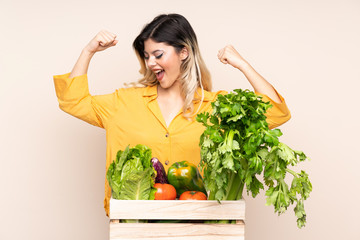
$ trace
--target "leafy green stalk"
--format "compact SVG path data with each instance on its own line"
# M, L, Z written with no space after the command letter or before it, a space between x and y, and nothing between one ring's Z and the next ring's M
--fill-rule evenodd
M229 187L227 191L226 191L227 193L224 199L222 200L237 200L242 199L242 192L245 184L242 180L241 178L241 174L236 174L238 173L233 172L228 184Z
M303 152L293 150L278 139L283 133L278 129L270 130L266 121L265 113L271 106L269 102L262 102L261 97L248 90L237 89L226 95L219 95L216 101L212 103L213 110L211 114L207 113L198 114L196 119L206 127L200 138L201 157L200 166L204 174L204 182L206 189L210 191L209 199L221 201L242 199L243 190L246 188L248 194L256 197L265 184L268 188L266 192L267 200L267 205L273 205L276 213L280 214L287 210L288 206L296 202L295 211L299 228L305 226L306 216L304 208L304 201L309 197L312 187L307 174L303 171L297 173L288 168L308 159ZM294 177L290 189L284 180L288 172ZM260 182L257 176L262 174L264 178L264 183Z

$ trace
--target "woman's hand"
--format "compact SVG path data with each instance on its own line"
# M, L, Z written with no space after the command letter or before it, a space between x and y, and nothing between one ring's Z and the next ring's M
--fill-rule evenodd
M221 49L220 49L217 56L220 61L225 64L229 64L234 67L242 71L248 64L244 58L240 55L232 45L228 45Z
M255 92L261 93L266 95L276 102L281 104L281 100L279 96L276 92L272 85L263 78L260 74L256 72L254 68L238 53L233 46L227 44L227 46L218 51L218 57L221 62L225 64L229 64L234 67L240 70L245 76L254 89Z
M87 74L89 64L92 58L96 52L102 51L110 47L115 46L118 42L118 40L116 40L116 35L107 31L103 30L98 33L88 44L82 51L76 63L73 68L69 77L71 78L82 75Z
M118 40L116 40L116 35L112 33L105 30L102 30L91 40L85 48L85 50L89 52L90 53L94 53L105 50L106 49L110 47L115 46L118 42Z

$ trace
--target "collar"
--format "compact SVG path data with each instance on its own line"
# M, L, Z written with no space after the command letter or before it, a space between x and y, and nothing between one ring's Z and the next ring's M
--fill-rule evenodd
M145 88L143 92L143 97L147 97L156 96L157 98L157 85L153 85L155 86L149 86L145 87Z
M143 97L151 97L151 99L153 99L157 98L157 85L153 85L155 86L146 86L143 92ZM202 90L199 86L194 95L194 99L193 102L196 103L200 101L201 99ZM209 92L205 90L204 91L204 102L212 101L213 99L213 95Z

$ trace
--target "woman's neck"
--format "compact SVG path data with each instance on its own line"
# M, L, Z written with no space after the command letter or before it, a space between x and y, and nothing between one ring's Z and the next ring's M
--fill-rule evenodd
M159 84L157 87L157 91L158 97L162 98L178 100L181 99L183 99L181 92L181 87L179 83L175 82L171 87L167 88L162 88Z
M177 87L173 86L170 88L165 89L158 85L157 90L158 94L157 101L162 114L164 119L167 126L169 126L172 121L182 109L184 105L184 100L182 96L181 95L180 87Z

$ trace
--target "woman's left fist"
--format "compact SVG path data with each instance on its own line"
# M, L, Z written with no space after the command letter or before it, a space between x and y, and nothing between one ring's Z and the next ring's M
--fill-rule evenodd
M218 58L221 62L225 64L229 64L234 67L239 69L240 70L247 64L245 60L236 50L232 45L228 45L218 51Z

